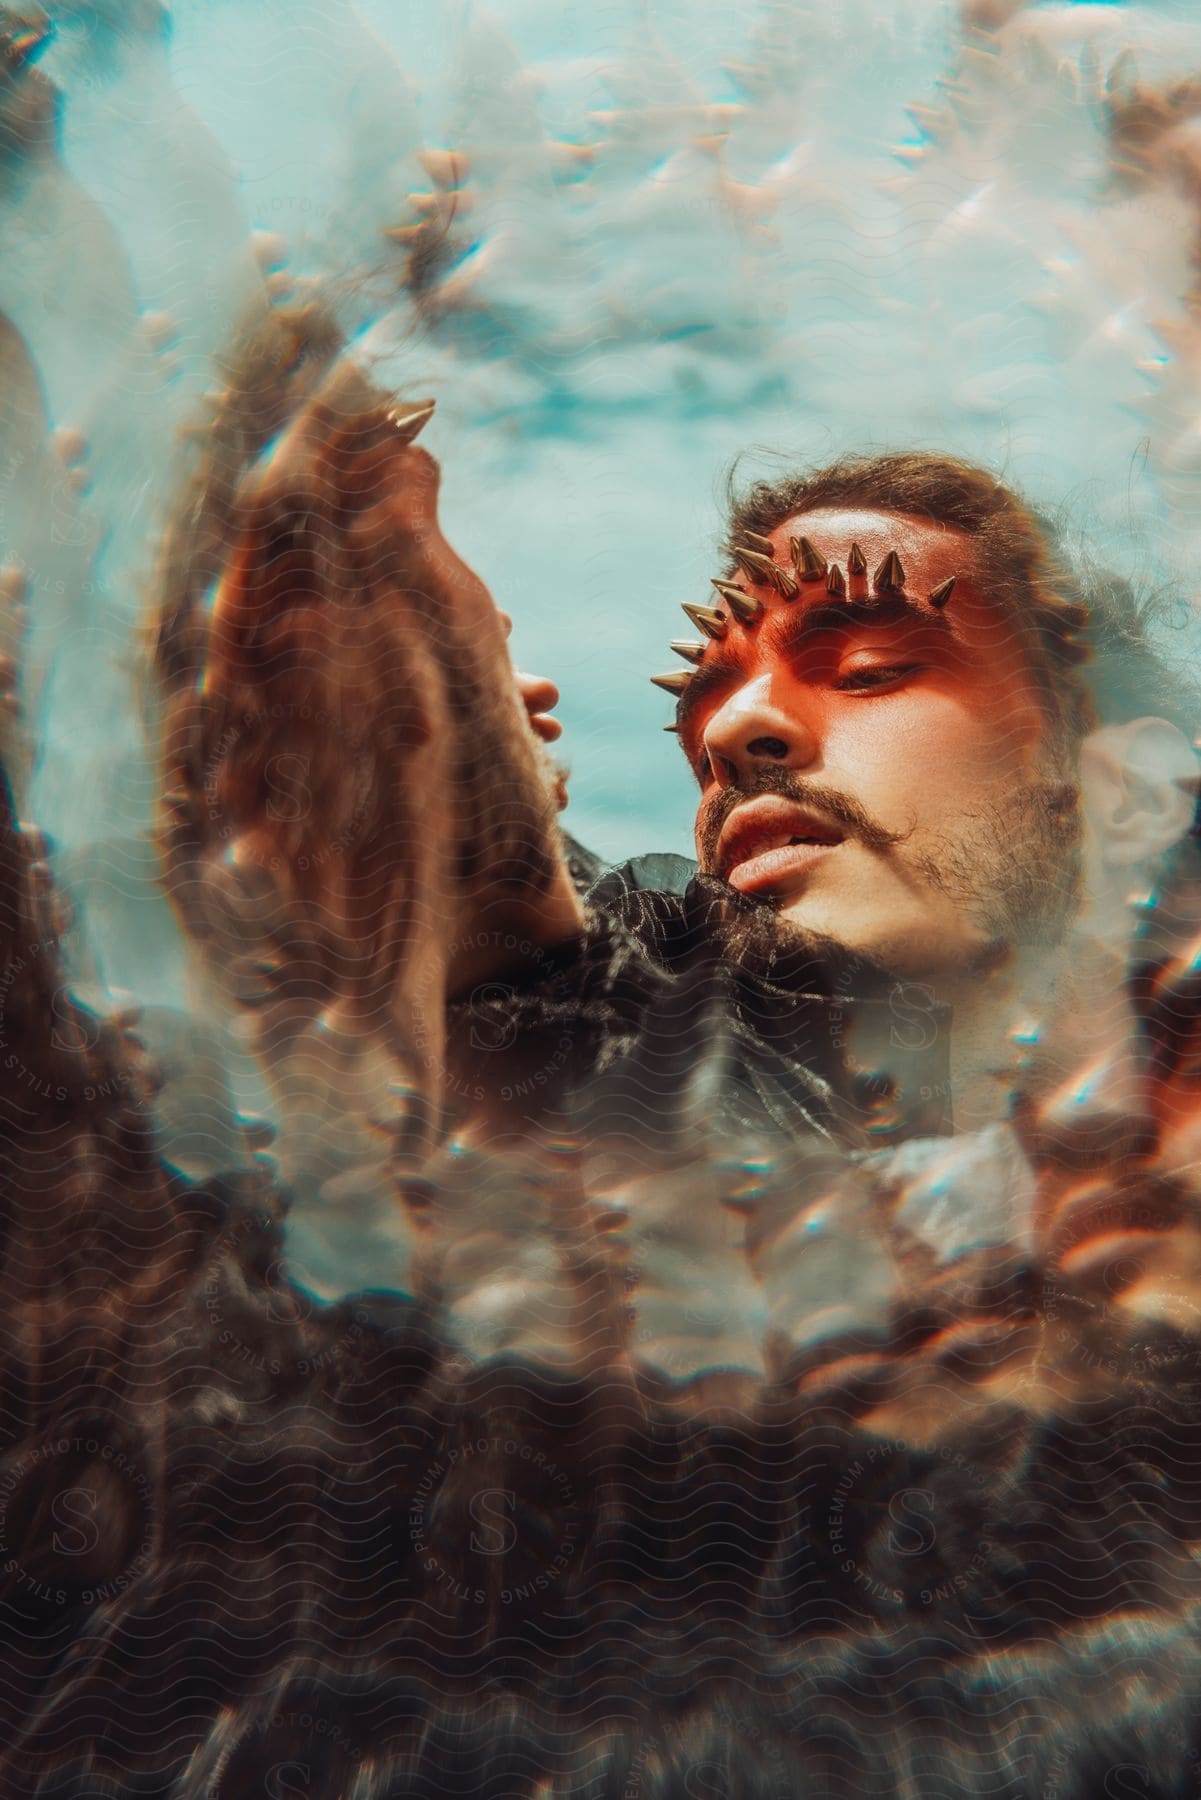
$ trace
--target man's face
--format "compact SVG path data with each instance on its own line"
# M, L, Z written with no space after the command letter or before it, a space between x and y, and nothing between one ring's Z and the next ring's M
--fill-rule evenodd
M771 533L776 564L792 570L788 539L804 535L847 580L845 598L828 593L825 578L801 582L796 599L786 600L767 583L734 578L766 608L755 624L732 623L723 642L710 642L679 711L680 738L702 788L695 835L701 869L773 904L784 920L863 952L900 974L936 979L994 965L1020 944L1057 942L1078 906L1078 800L1073 776L1052 753L1046 712L1016 633L975 578L971 537L908 515L828 508L795 516ZM903 591L879 593L873 575L890 550L898 551L905 574ZM944 609L924 598L951 574L959 579ZM852 541L865 553L867 575L846 574Z

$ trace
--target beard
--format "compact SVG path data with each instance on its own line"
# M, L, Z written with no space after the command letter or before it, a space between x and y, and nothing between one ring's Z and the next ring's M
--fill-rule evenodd
M944 835L920 848L913 864L929 885L949 898L992 945L1052 949L1062 946L1080 909L1083 896L1083 814L1079 788L1073 781L1047 778L1017 787L1000 803L971 816L954 836Z
M890 831L849 795L798 778L791 770L767 764L746 784L723 790L697 818L699 869L711 877L717 867L718 840L731 813L748 799L763 793L779 794L821 813L876 856L897 860L909 881L948 899L982 942L981 963L991 964L1008 949L1053 949L1063 944L1083 901L1083 814L1079 786L1066 763L1059 763L1044 776L1011 789L1002 799L965 816L955 830L935 833L915 825L906 832ZM854 957L850 948L780 915L777 901L760 899L735 928L743 949L757 959L767 954L769 945Z

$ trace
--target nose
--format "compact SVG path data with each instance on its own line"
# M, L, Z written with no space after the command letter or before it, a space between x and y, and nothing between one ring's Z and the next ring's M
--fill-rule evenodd
M800 717L794 708L787 710L773 697L771 676L766 674L736 690L710 717L701 737L718 786L736 786L763 763L798 769L810 766L819 753L819 738L813 721Z

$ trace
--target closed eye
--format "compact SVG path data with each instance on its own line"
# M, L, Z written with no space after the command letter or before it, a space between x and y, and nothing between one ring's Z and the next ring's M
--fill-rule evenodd
M922 665L877 665L853 669L838 677L832 684L837 691L868 692L896 685L908 676L920 672Z

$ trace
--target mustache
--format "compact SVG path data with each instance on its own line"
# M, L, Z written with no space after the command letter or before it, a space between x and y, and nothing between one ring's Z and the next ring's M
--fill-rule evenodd
M836 824L870 850L882 852L901 842L908 834L889 831L851 797L811 781L801 780L790 770L768 764L737 785L721 790L713 799L703 804L697 820L697 837L700 871L711 872L716 868L718 841L729 817L740 805L762 794L779 795L816 812Z

